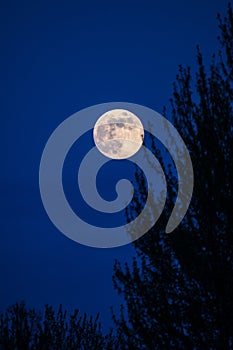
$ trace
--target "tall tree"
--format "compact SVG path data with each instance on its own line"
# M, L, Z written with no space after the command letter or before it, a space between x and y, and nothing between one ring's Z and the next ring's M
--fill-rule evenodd
M226 18L218 17L220 33L219 39L220 49L217 55L213 55L208 71L203 64L203 57L198 47L197 52L198 69L193 82L190 66L186 68L180 67L174 85L174 92L171 101L173 122L189 149L194 169L195 183L192 201L188 212L182 223L172 234L166 235L164 231L176 194L177 183L172 166L167 167L154 143L152 145L154 152L159 158L165 169L170 193L163 215L154 228L135 243L137 255L132 264L122 267L119 262L115 263L113 281L118 293L123 294L126 304L126 309L122 307L120 318L113 316L118 329L122 349L233 349L233 218L232 214L233 176L233 18L232 7L229 2ZM147 191L139 177L139 191L142 199ZM137 202L132 211L137 209Z

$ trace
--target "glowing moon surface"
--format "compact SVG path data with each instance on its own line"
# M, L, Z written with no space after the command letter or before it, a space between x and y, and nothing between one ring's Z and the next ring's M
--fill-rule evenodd
M140 120L136 115L131 112L127 110L121 109L115 109L107 112L102 115L97 121L94 127L93 135L96 146L101 153L110 158L115 159L123 159L128 158L135 154L139 150L142 145L144 137L144 129L142 124Z

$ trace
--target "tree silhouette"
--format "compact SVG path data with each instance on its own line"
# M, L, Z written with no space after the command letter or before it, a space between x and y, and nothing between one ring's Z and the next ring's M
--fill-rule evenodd
M79 315L78 309L68 316L61 306L57 312L47 304L43 313L39 313L34 309L27 309L24 303L16 303L0 315L0 349L9 350L95 350L180 349L233 349L233 217L231 213L233 188L233 162L232 158L233 146L233 12L229 2L226 19L218 15L220 51L212 59L210 66L206 69L203 62L203 57L198 47L197 54L198 70L193 81L190 68L179 67L179 71L174 84L174 92L171 100L173 123L180 133L190 152L194 169L195 183L193 196L187 215L177 229L171 234L165 234L165 228L177 195L177 179L173 163L165 161L152 136L150 146L166 172L168 192L165 210L155 226L146 235L134 242L137 255L133 260L132 265L125 264L123 268L119 262L115 261L113 281L115 289L124 296L125 304L121 309L119 316L113 315L117 333L117 338L111 330L106 336L102 332L98 314L95 318ZM147 193L142 174L137 173L138 189L137 200L127 213L129 223L135 211L139 211Z
M68 319L67 312L62 310L61 305L56 313L51 306L46 305L43 316L34 309L27 309L24 303L16 303L7 309L5 313L0 315L0 349L9 350L82 350L91 349L95 350L104 349L109 350L116 349L116 341L111 332L107 335L103 335L98 314L95 319L92 317L88 318L86 314L79 316L79 311L75 309Z
M233 173L233 14L230 2L226 18L218 17L220 33L219 39L220 49L217 55L213 55L210 66L206 69L203 62L203 57L198 47L197 52L198 69L193 82L190 66L186 68L180 66L174 85L174 92L171 101L173 122L189 149L194 169L195 183L192 201L188 212L182 223L172 234L166 235L164 231L177 193L177 181L172 164L166 165L160 152L156 147L154 140L151 140L153 150L165 170L169 193L166 207L162 216L153 229L135 243L137 255L130 267L127 263L123 268L119 262L115 262L113 281L118 294L123 294L126 304L126 308L122 306L120 317L114 316L122 349L233 349L233 218L232 213ZM139 177L138 182L139 197L137 202L128 214L129 222L133 211L137 210L140 199L145 197L146 191L143 181Z

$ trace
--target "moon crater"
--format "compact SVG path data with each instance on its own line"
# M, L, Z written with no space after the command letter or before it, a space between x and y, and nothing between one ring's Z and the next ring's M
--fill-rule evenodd
M93 137L98 150L106 156L113 159L123 159L128 158L135 154L139 150L142 145L144 137L144 129L142 124L139 118L131 112L129 111L119 109L115 109L107 112L102 115L97 121L94 127Z

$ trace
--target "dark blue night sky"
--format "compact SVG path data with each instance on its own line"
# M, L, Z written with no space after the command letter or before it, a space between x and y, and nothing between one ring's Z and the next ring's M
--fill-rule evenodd
M167 105L172 93L172 86L179 64L195 66L196 47L199 43L207 63L216 47L218 31L216 17L217 12L225 13L227 0L159 1L121 1L37 1L2 1L0 14L1 50L1 171L0 176L1 198L0 265L0 312L16 301L24 300L28 305L40 308L47 303L57 306L61 303L68 309L78 308L91 314L100 313L105 328L111 320L109 308L112 304L117 309L122 301L113 289L112 276L114 260L130 261L134 253L133 245L109 249L90 248L71 241L58 231L50 221L43 207L39 191L38 176L41 154L49 136L62 121L79 110L99 103L121 101L136 103L147 106L161 113L163 105Z

